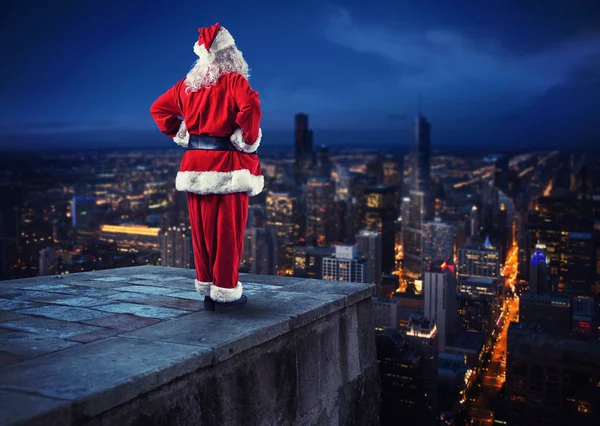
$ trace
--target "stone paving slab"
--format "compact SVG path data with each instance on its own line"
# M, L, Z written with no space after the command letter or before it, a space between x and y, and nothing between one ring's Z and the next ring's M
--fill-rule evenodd
M347 305L351 305L370 297L374 294L375 286L370 284L342 282L309 279L305 279L298 282L286 286L284 291L303 293L310 293L315 291L317 287L319 294L332 294L345 296Z
M20 300L15 300L0 298L0 309L8 311L33 307L39 306L39 304L31 302Z
M228 313L225 321L223 315L213 312L199 312L144 328L136 331L122 334L121 337L130 337L150 341L156 341L206 347L214 351L215 361L221 361L249 348L279 336L289 331L289 319L281 316L256 315L241 309L234 313Z
M289 292L285 291L281 288L275 291L268 289L261 289L258 287L251 290L253 294L248 293L248 301L244 309L249 315L277 315L284 316L291 319L293 328L299 327L343 308L345 304L344 296L333 294L323 294L314 292L310 293L300 294L296 292Z
M15 392L0 390L0 425L16 424L25 423L30 424L35 421L38 424L49 424L47 417L51 413L52 424L69 424L71 420L71 402Z
M39 302L43 302L74 307L91 307L95 306L109 303L106 299L89 297L87 296L60 295L59 295L57 295L48 298L40 299Z
M185 299L196 300L202 300L200 294L194 290L192 291L177 291L172 293L168 293L167 296L172 297Z
M66 340L84 344L111 337L115 336L119 333L115 330L111 329L104 329L93 332L81 334L69 338Z
M89 325L43 318L35 318L31 317L22 319L9 321L2 323L1 327L9 329L23 331L36 334L63 339L81 334L100 330L102 328Z
M43 335L38 335L25 332L16 331L12 331L4 329L0 329L0 351L26 358L32 358L79 345L73 342L69 342L62 339L50 338Z
M91 309L66 306L50 305L43 306L16 310L19 313L42 316L53 319L74 322L102 317L108 315L104 312Z
M85 280L81 279L76 281L70 281L68 285L75 287L93 288L104 289L109 289L121 287L129 285L129 281L122 280L118 282L111 282L99 281Z
M70 289L71 286L59 283L44 283L46 284L39 283L41 284L29 285L21 287L23 290L46 291L55 292L59 292L63 289Z
M8 321L16 320L17 319L26 318L27 316L12 311L4 310L0 310L0 323Z
M115 313L131 313L138 316L162 319L174 318L184 314L189 313L189 311L178 309L150 306L132 303L113 303L107 305L97 306L96 309L106 312Z
M0 389L7 391L18 391L75 402L74 407L84 415L92 416L137 397L178 377L209 365L212 361L212 357L205 347L113 337L20 363L18 369L7 367L0 368Z
M20 357L15 355L0 351L0 367L18 363L24 360L26 358Z
M34 302L41 299L53 296L56 293L52 293L43 291L34 291L17 289L13 289L7 291L0 295L0 297L10 299L14 301L27 301Z
M195 300L180 298L165 296L157 296L152 294L134 293L123 292L119 294L107 298L111 301L118 301L138 303L161 307L166 307L178 309L183 309L193 311L198 311L203 309L203 299L201 302L199 295L195 296Z
M146 286L140 285L130 285L132 286L120 287L116 290L126 292L142 293L144 294L163 295L173 291L172 289L163 287Z
M86 321L82 321L82 323L100 327L105 327L117 330L118 331L131 331L146 327L157 323L160 320L151 318L137 316L129 314L115 314L104 317Z

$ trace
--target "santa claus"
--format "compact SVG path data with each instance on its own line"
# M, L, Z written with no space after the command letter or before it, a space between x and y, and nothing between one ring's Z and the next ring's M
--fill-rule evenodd
M261 112L259 94L250 87L248 66L230 33L218 23L210 27L198 29L200 33L193 50L199 58L185 77L157 99L151 107L150 111L161 132L186 149L176 180L176 190L187 192L196 272L195 289L205 297L205 310L225 311L243 306L247 299L242 293L242 283L238 281L238 269L242 254L248 210L249 197L259 194L263 188L264 180L256 151L259 146L262 134L260 127Z

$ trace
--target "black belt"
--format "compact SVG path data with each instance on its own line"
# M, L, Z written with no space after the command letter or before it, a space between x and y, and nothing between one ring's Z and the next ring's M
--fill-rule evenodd
M189 150L210 150L233 151L237 151L237 150L230 141L229 137L216 137L205 135L190 135L190 136L187 148Z

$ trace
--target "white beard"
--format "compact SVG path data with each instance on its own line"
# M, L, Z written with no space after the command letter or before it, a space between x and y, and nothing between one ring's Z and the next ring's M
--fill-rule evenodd
M222 75L233 72L238 73L249 79L249 70L248 65L243 57L242 53L235 45L219 51L214 54L214 62L206 63L201 56L193 65L192 68L188 73L185 80L186 87L186 92L190 91L195 92L204 87L214 86Z

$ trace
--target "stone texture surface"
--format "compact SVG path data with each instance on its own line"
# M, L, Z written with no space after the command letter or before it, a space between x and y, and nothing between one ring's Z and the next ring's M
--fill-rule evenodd
M17 424L39 425L62 424L71 424L71 408L69 402L32 395L8 391L0 390L0 425Z
M0 424L164 425L325 425L378 424L379 392L370 296L374 287L368 285L242 274L241 279L249 301L244 309L226 313L204 312L201 296L194 291L194 270L157 267L130 267L106 271L0 282L0 342ZM18 410L4 409L18 404Z

